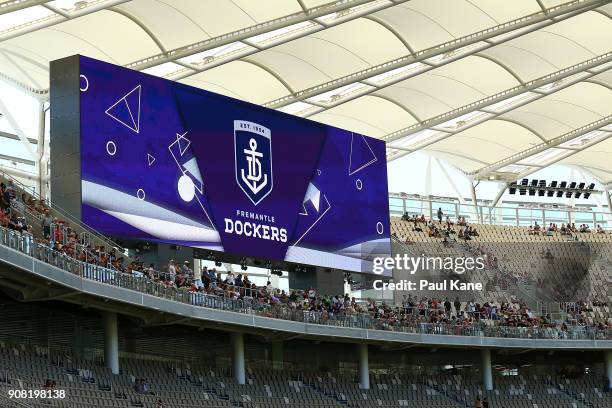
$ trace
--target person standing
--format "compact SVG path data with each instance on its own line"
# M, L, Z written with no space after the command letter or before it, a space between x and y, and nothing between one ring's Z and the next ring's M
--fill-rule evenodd
M177 270L175 264L175 262L172 258L169 263L168 269L168 273L169 275L167 280L171 282L174 282L176 278Z
M194 283L198 290L202 289L204 286L202 279L202 270L198 268L194 268L193 273L193 275Z

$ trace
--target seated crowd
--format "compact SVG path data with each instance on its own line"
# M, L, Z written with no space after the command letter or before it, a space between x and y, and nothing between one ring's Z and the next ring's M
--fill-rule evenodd
M476 227L469 225L466 221L465 217L460 216L457 220L456 224L459 229L455 230L455 223L451 221L450 217L447 215L443 223L443 215L442 209L438 209L438 225L431 219L427 221L424 213L419 216L415 215L410 216L407 212L402 216L402 220L409 222L414 224L412 230L416 232L425 232L428 237L438 238L442 238L446 244L450 240L455 241L458 239L468 241L479 234ZM407 237L405 243L409 244L411 242Z
M286 291L274 288L270 282L260 288L250 281L246 274L235 274L229 270L224 276L213 268L192 269L188 260L181 265L171 259L163 271L156 270L154 263L147 266L137 257L129 262L113 248L107 250L104 245L91 245L67 222L53 217L43 201L35 199L24 193L17 197L15 187L10 183L0 185L0 200L3 216L1 225L21 233L31 234L34 241L51 249L53 254L60 253L80 261L104 267L139 278L144 278L166 287L171 287L190 293L196 305L205 295L245 301L255 308L259 307L262 314L270 317L291 318L292 313L303 318L314 317L312 321L324 322L332 318L365 318L382 329L391 329L395 327L415 327L423 324L452 326L456 328L477 328L492 324L499 326L555 329L560 337L568 330L568 322L555 323L548 317L537 317L522 302L503 303L498 306L492 301L481 304L470 301L463 307L457 298L452 305L449 300L405 297L401 305L394 306L369 299L365 302L359 302L348 294L332 296L318 294L314 289ZM446 238L455 233L451 228L454 224L447 215L445 228L442 225L442 211L438 210L439 229L431 220L427 222L424 215L411 217L405 214L403 219L414 223L415 230L423 223L434 237L437 231ZM457 234L459 238L468 240L470 236L478 236L477 228L467 225L465 218L460 217L455 224L461 228ZM35 234L33 229L18 212L17 208L21 208L40 221L41 235ZM587 326L586 322L578 312L572 320L572 326ZM612 324L600 325L595 329L612 329ZM490 256L490 262L497 262L491 254L484 254ZM141 384L146 391L146 383Z

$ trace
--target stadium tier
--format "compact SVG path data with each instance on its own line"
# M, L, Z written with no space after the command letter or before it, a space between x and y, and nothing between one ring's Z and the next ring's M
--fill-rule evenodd
M425 408L612 408L612 0L194 0L0 0L0 408L197 408L336 408L404 407Z

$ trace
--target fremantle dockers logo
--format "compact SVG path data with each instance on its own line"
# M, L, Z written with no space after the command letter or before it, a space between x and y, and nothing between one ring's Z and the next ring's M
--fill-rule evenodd
M236 120L234 124L235 168L236 182L251 201L256 205L271 192L273 187L272 166L271 133L269 129L252 122Z

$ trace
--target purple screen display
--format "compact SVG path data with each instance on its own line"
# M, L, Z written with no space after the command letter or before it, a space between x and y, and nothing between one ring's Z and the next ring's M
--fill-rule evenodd
M85 57L80 57L81 107L82 218L85 223L102 232L114 236L212 249L238 255L315 265L366 273L372 272L372 257L390 255L388 191L384 142L359 134L300 118L206 91Z

